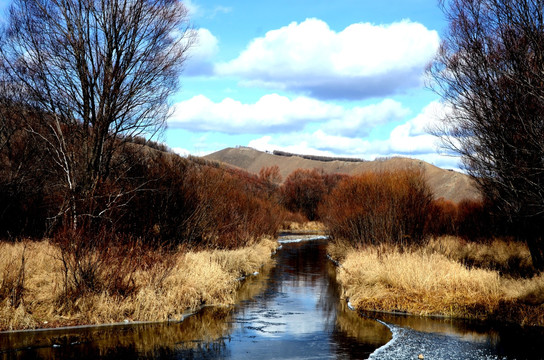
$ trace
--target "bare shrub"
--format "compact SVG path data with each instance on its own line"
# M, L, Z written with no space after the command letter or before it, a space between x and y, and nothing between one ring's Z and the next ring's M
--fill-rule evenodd
M273 166L260 168L262 169L259 172L259 178L263 181L276 185L281 183L283 179L280 173L280 169L278 165Z
M428 231L434 235L450 235L457 234L458 216L458 209L457 204L451 201L440 198L441 199L434 200L429 208Z
M432 194L420 171L412 170L404 170L396 172L367 173L343 180L326 198L320 209L322 219L334 238L346 239L356 244L379 244L383 243L394 244L401 246L422 244L426 239L426 223L432 198Z
M318 219L318 213L317 209L319 204L327 193L327 189L324 181L323 174L317 170L297 169L287 177L283 185L282 190L284 204L291 212L302 212L310 221Z
M129 164L121 181L104 185L103 195L95 197L96 201L110 201L109 194L126 193L126 197L106 215L102 215L101 219L108 219L110 230L125 234L133 234L144 239L147 244L157 247L183 244L194 247L231 248L242 246L264 235L275 235L282 221L284 210L280 205L277 186L244 171L237 171L220 167L210 163L198 162L171 154L149 151L145 157L137 157L142 152L125 150L117 161L121 164ZM104 203L97 208L105 208ZM122 157L129 158L124 162Z
M429 212L428 227L429 232L435 236L448 235L452 235L459 236L468 241L487 242L494 237L501 237L510 235L505 219L493 213L491 205L481 200L463 200L459 203L455 203L442 199L437 199L432 202Z
M229 248L245 245L264 235L275 235L282 221L282 210L279 204L269 199L266 187L250 174L243 172L227 172L223 169L195 166L187 172L185 187L190 188L197 203L193 213L187 220L186 226L188 233L185 237L192 243L197 243L214 247Z
M457 226L459 235L466 239L475 240L489 239L494 235L498 235L498 233L502 233L505 231L500 231L496 225L497 218L492 219L489 206L487 206L483 201L467 200L463 200L458 205L458 211Z
M88 294L95 294L106 293L112 296L126 297L132 294L138 289L135 283L134 278L136 271L149 268L159 261L167 262L168 258L163 250L150 248L137 239L127 236L123 237L118 234L112 234L102 231L94 235L66 228L64 231L57 233L54 239L54 244L60 249L58 257L62 265L62 269L64 293L61 302L68 303Z

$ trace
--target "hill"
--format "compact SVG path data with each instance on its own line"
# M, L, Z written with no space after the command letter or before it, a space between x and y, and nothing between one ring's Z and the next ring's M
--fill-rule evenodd
M352 175L369 171L389 171L417 167L423 169L427 180L436 198L443 198L453 201L458 202L464 199L479 199L479 194L472 179L468 175L451 170L442 169L420 160L400 157L396 157L371 161L357 161L342 159L326 159L322 158L312 159L312 157L279 152L275 154L260 151L246 147L237 148L227 148L205 156L205 159L216 161L257 174L261 168L277 165L284 179L295 170L300 168L307 169L317 168L327 173L339 173Z

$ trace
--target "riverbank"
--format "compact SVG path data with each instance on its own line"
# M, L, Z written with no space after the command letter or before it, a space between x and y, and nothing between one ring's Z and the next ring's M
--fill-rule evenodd
M504 268L514 261L518 269L525 269L529 260L527 251L523 245L498 240L489 244L468 244L452 236L432 240L429 244L416 250L404 251L388 246L370 246L356 249L342 242L330 242L328 250L331 257L340 264L337 271L343 294L357 310L366 311L398 312L424 316L441 316L493 320L513 322L523 325L544 326L544 273L527 278L505 274Z
M187 310L195 310L204 305L226 305L234 303L236 292L242 278L258 271L265 263L269 262L278 245L277 241L265 238L252 245L235 250L212 250L189 252L181 250L165 255L164 259L154 261L127 274L131 279L124 279L130 286L130 292L123 294L106 291L86 293L71 302L64 301L64 266L59 249L48 241L8 243L0 243L0 299L0 331L20 329L51 328L69 326L126 322L179 320ZM13 306L13 296L15 289L18 294L17 306Z

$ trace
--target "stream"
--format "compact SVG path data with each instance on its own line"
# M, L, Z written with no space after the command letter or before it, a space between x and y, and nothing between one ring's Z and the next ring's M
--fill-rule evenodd
M540 349L544 334L542 329L477 323L447 319L434 319L395 315L374 314L362 316L349 309L345 301L340 299L340 292L335 279L335 267L326 257L326 240L299 241L280 237L283 246L274 257L274 263L262 269L259 274L245 281L238 293L237 305L229 307L207 307L178 323L134 324L40 331L0 333L0 359L9 359L201 359L417 359L421 353L425 359L544 359L544 350Z

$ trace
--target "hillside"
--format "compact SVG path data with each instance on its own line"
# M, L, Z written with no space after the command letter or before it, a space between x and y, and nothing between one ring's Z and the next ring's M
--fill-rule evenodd
M277 165L280 169L281 174L284 179L293 171L300 168L309 169L317 168L327 173L340 173L352 175L368 171L382 171L418 167L424 169L427 180L436 198L443 198L457 202L466 199L476 199L479 195L470 177L464 174L455 171L442 169L420 160L397 157L381 160L356 162L336 160L330 161L321 161L295 156L280 156L245 147L238 148L227 148L205 156L206 159L216 161L247 170L252 173L258 173L261 168Z

